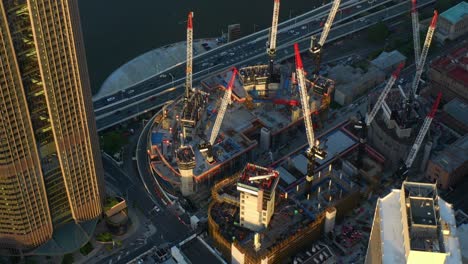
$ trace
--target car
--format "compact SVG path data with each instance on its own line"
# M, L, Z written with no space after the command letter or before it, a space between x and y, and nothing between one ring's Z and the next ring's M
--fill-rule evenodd
M113 97L110 97L106 99L108 101L106 102L111 102L115 100L117 98Z
M234 56L236 54L234 52L230 52L229 54L230 56Z
M168 76L166 74L162 74L158 77L162 78L166 78Z
M358 8L358 9L362 7L361 5L357 5L356 8Z
M359 20L360 22L364 22L365 20L365 18L360 18Z
M156 98L157 97L153 96L149 98L150 101L154 101Z
M115 111L114 114L116 114L116 115L121 113L121 111L119 110Z
M127 94L131 94L135 92L133 89L131 91L130 89L127 93Z
M307 29L307 25L306 27L305 25L300 28L303 30Z

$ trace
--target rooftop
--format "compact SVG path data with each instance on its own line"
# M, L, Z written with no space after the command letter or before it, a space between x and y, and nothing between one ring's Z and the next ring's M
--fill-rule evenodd
M444 106L444 110L450 115L457 120L462 123L466 126L468 126L468 104L467 104L459 99L455 98L452 100Z
M382 70L385 70L406 60L406 57L398 51L394 50L390 52L383 51L378 57L371 61L371 63L377 67Z
M449 54L445 56L441 57L437 59L432 62L431 67L432 67L446 74L455 80L462 83L466 86L468 86L468 46L465 45L455 50Z
M462 20L465 16L468 16L468 3L464 1L463 1L447 10L441 14L441 16L449 21L453 24L455 24Z
M393 190L386 196L378 200L376 210L378 210L380 217L380 224L382 243L382 259L383 263L414 263L411 261L419 261L430 256L435 263L460 263L461 258L456 230L455 216L450 204L446 203L443 199L438 196L437 190L435 184L430 184L410 182L404 182L402 186L401 190ZM400 207L406 203L405 210ZM407 248L411 251L406 252Z
M279 173L278 171L266 168L256 165L248 163L245 167L238 181L237 186L238 190L240 188L247 189L247 191L252 191L256 192L262 190L273 192L276 188L279 178Z
M219 263L221 264L227 262L222 261L219 256L217 256L213 249L206 244L201 238L197 236L197 237L191 239L180 246L180 250L190 262L189 263L211 263L215 264Z
M442 167L446 171L450 173L454 170L458 168L463 164L468 161L468 135L465 135L457 140L438 155L432 159L432 161Z

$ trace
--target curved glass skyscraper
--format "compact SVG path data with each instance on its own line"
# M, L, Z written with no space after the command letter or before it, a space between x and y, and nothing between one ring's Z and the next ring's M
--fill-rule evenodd
M87 241L102 210L103 188L102 166L91 99L91 95L79 18L77 0L1 0L0 5L0 250L0 254L18 254L32 252L39 254L58 254L68 252L75 249Z

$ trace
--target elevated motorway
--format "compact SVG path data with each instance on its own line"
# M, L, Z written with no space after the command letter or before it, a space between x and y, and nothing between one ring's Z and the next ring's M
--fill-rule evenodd
M176 98L182 94L185 75L185 62L179 64L159 74L126 89L125 91L112 96L116 98L111 102L107 102L108 97L94 102L95 111L98 130L102 130L134 117L140 114L159 107ZM213 73L218 72L233 66L241 67L245 65L261 64L267 62L266 49L266 43L268 30L263 30L200 55L194 58L194 67L193 80L198 81ZM410 11L410 1L395 3L391 1L372 2L363 1L352 3L344 3L336 17L327 41L332 41L343 37L366 28L376 23L394 18ZM277 60L282 60L293 56L292 43L299 42L301 50L306 50L309 45L309 36L313 34L319 34L322 28L321 24L328 14L330 5L325 5L301 16L284 22L279 25L277 44ZM391 6L367 15L363 14L378 6L387 4ZM418 2L419 7L429 5L436 0L422 0Z

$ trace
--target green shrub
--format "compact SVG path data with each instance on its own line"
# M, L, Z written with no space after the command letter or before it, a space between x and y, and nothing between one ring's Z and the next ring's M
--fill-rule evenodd
M84 245L84 246L80 248L80 253L85 256L89 254L94 248L92 244L89 241L88 243Z
M108 232L104 232L100 234L99 233L96 237L96 240L102 242L108 242L112 241L112 234Z

